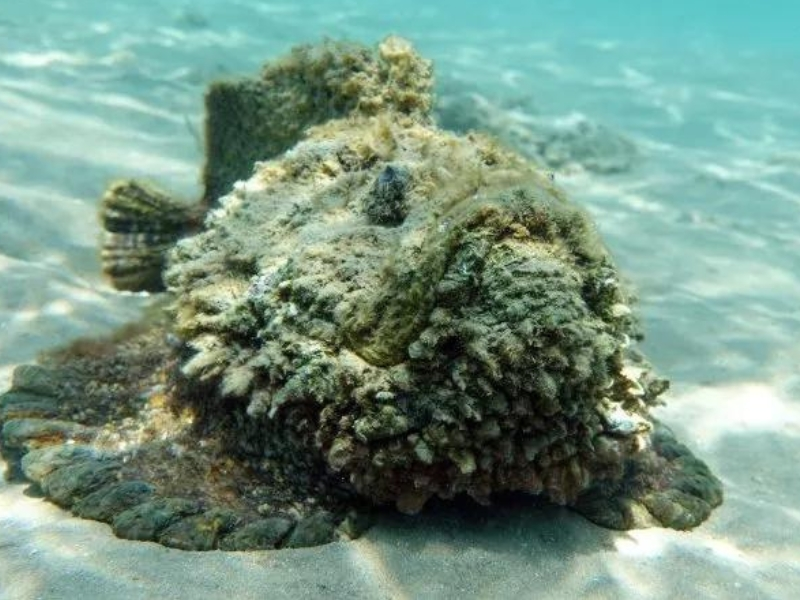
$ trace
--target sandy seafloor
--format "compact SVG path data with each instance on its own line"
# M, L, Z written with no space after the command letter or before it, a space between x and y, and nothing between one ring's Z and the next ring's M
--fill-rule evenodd
M246 0L182 3L156 2L8 0L0 5L0 389L15 364L34 359L36 352L81 335L101 334L134 317L148 299L115 294L98 277L96 200L108 180L119 175L147 176L191 198L197 193L202 88L214 76L249 72L297 42L345 36L373 43L389 31L405 34L437 62L438 72L509 108L503 118L525 122L532 105L546 118L582 114L627 136L638 145L641 156L632 170L619 174L557 173L557 181L593 213L620 266L639 291L648 338L644 350L674 385L661 416L713 469L725 483L726 500L707 523L690 533L655 530L612 533L558 507L505 506L490 514L447 510L414 518L386 517L361 540L312 549L246 553L189 553L115 539L106 525L75 519L51 505L24 495L24 487L0 483L0 598L780 598L800 598L800 103L800 50L788 46L786 3L715 21L714 9L724 5L709 0L707 22L671 4L656 14L582 12L589 2L498 3L471 16L457 3L437 3L432 9L391 2L279 3Z

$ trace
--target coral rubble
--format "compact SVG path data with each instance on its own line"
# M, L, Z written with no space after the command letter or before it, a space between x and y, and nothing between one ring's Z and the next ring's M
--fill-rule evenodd
M260 80L210 91L205 208L210 209L201 227L197 210L177 207L157 191L119 184L104 202L105 224L139 214L142 203L172 218L154 230L175 232L162 279L170 293L166 318L151 320L97 349L91 343L66 350L40 367L20 367L11 391L0 399L4 454L51 499L83 516L109 521L118 535L185 548L245 549L315 545L357 533L361 519L352 507L390 504L409 514L421 510L429 499L465 494L484 504L499 492L523 491L571 506L602 525L623 529L656 525L688 530L702 522L722 499L719 481L650 414L667 387L634 347L640 336L629 294L587 214L569 201L542 171L486 136L451 134L432 125L431 67L405 41L390 37L374 52L352 45L308 46L265 68ZM117 228L137 235L164 257L164 239L135 228ZM182 465L183 482L162 471L166 455ZM122 269L122 287L131 288L135 269Z

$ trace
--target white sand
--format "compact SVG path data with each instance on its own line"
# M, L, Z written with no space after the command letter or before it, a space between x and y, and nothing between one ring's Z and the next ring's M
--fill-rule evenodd
M795 598L800 594L800 343L800 109L795 102L800 85L792 70L752 53L721 58L707 48L680 58L606 39L564 46L556 35L535 42L511 39L488 27L485 38L455 43L456 32L426 31L424 19L385 26L406 31L440 60L438 69L506 95L535 95L550 112L578 110L624 131L643 147L644 161L631 174L614 177L558 177L573 197L590 207L624 271L640 291L648 334L646 352L675 385L661 416L725 482L726 500L705 525L690 533L655 530L621 533L602 530L563 508L502 507L490 517L447 512L382 521L362 540L312 549L251 553L185 553L150 544L116 540L105 525L79 520L38 499L25 497L23 487L0 483L0 595L1 599L70 598ZM187 30L185 15L141 14L146 8L88 0L79 4L14 3L0 13L0 389L14 364L32 360L36 352L78 335L97 334L136 316L143 299L113 294L97 277L95 199L112 176L145 174L191 197L200 154L186 124L197 123L204 80L221 69L245 70L292 42L345 32L371 40L378 35L353 13L345 19L319 9L302 18L291 4L230 3L224 15L209 8L206 15L220 27Z

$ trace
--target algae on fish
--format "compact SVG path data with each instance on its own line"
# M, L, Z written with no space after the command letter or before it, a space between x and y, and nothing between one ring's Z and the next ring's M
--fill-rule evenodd
M465 494L484 504L503 491L526 491L572 507L605 526L623 529L656 525L684 529L699 525L722 500L720 482L650 413L667 388L635 346L641 337L632 298L587 213L569 200L544 171L486 135L449 133L432 124L432 67L405 41L391 36L374 51L349 43L304 47L266 67L258 80L213 85L208 97L206 192L197 206L176 205L168 195L135 182L115 184L103 200L106 270L123 289L168 287L165 312L106 342L77 344L43 361L43 371L21 367L11 390L0 398L3 452L53 499L86 516L101 515L123 537L154 540L177 548L230 549L307 546L359 534L364 505L393 505L403 512L416 513L432 498Z

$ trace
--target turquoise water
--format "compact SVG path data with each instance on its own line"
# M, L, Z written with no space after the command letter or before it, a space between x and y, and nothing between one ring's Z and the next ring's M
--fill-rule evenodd
M251 73L295 44L342 37L373 44L389 33L403 34L435 62L441 99L460 95L481 98L500 136L540 125L586 118L631 141L638 155L631 167L605 174L578 167L555 172L560 186L591 211L622 268L641 295L650 358L674 383L663 417L719 473L726 485L727 502L707 525L688 535L647 534L604 537L559 513L543 519L514 515L485 529L458 521L390 524L375 541L375 560L362 562L329 548L283 568L297 580L314 582L317 571L338 591L334 562L344 578L390 578L395 586L373 588L411 597L628 597L791 598L800 585L799 486L794 472L800 456L800 311L800 3L708 0L661 3L624 1L494 2L474 6L461 2L259 2L255 0L168 2L2 0L0 7L0 369L33 359L36 352L76 336L100 333L136 316L148 299L115 294L101 281L96 253L96 200L109 180L121 176L147 176L190 198L198 194L203 89L216 77ZM112 569L92 547L97 531L74 540L70 531L15 525L34 550L54 538L80 554L70 568ZM243 558L207 567L231 569L231 585L245 597L256 597L247 581L296 590L263 568L255 576ZM92 571L69 586L29 588L69 594L97 592L105 581ZM179 590L185 565L172 555L163 571L125 572L145 581L172 577ZM16 558L3 554L3 535L14 519L0 521L0 587ZM43 559L30 572L46 583L59 574ZM146 597L149 589L117 583L120 597ZM37 597L16 586L8 597ZM115 561L124 560L124 549L115 549Z
M335 36L373 43L390 32L405 34L435 62L444 94L453 90L479 94L504 110L555 118L579 114L632 138L651 159L643 162L635 175L677 220L696 210L745 228L757 217L762 245L754 253L781 249L768 257L772 267L791 271L797 250L798 156L800 149L800 42L793 37L800 10L793 2L672 2L653 7L622 2L504 2L464 6L457 2L339 2L269 3L241 0L230 2L49 2L6 3L0 14L0 171L6 186L24 185L35 178L38 186L68 197L77 214L91 206L106 182L122 173L164 180L189 197L197 195L203 89L214 77L254 72L264 60L282 53L295 44ZM0 206L41 233L35 241L8 230L0 249L10 257L33 250L47 255L45 231L57 235L49 218L12 190L0 195ZM614 230L611 216L600 223L643 289L669 279L636 262L644 250L624 229ZM82 272L93 251L92 223L79 222L70 235L81 235L60 258ZM618 188L610 189L608 200L595 196L596 185L575 188L599 216L621 202ZM736 252L738 241L722 235L713 242L721 254Z

